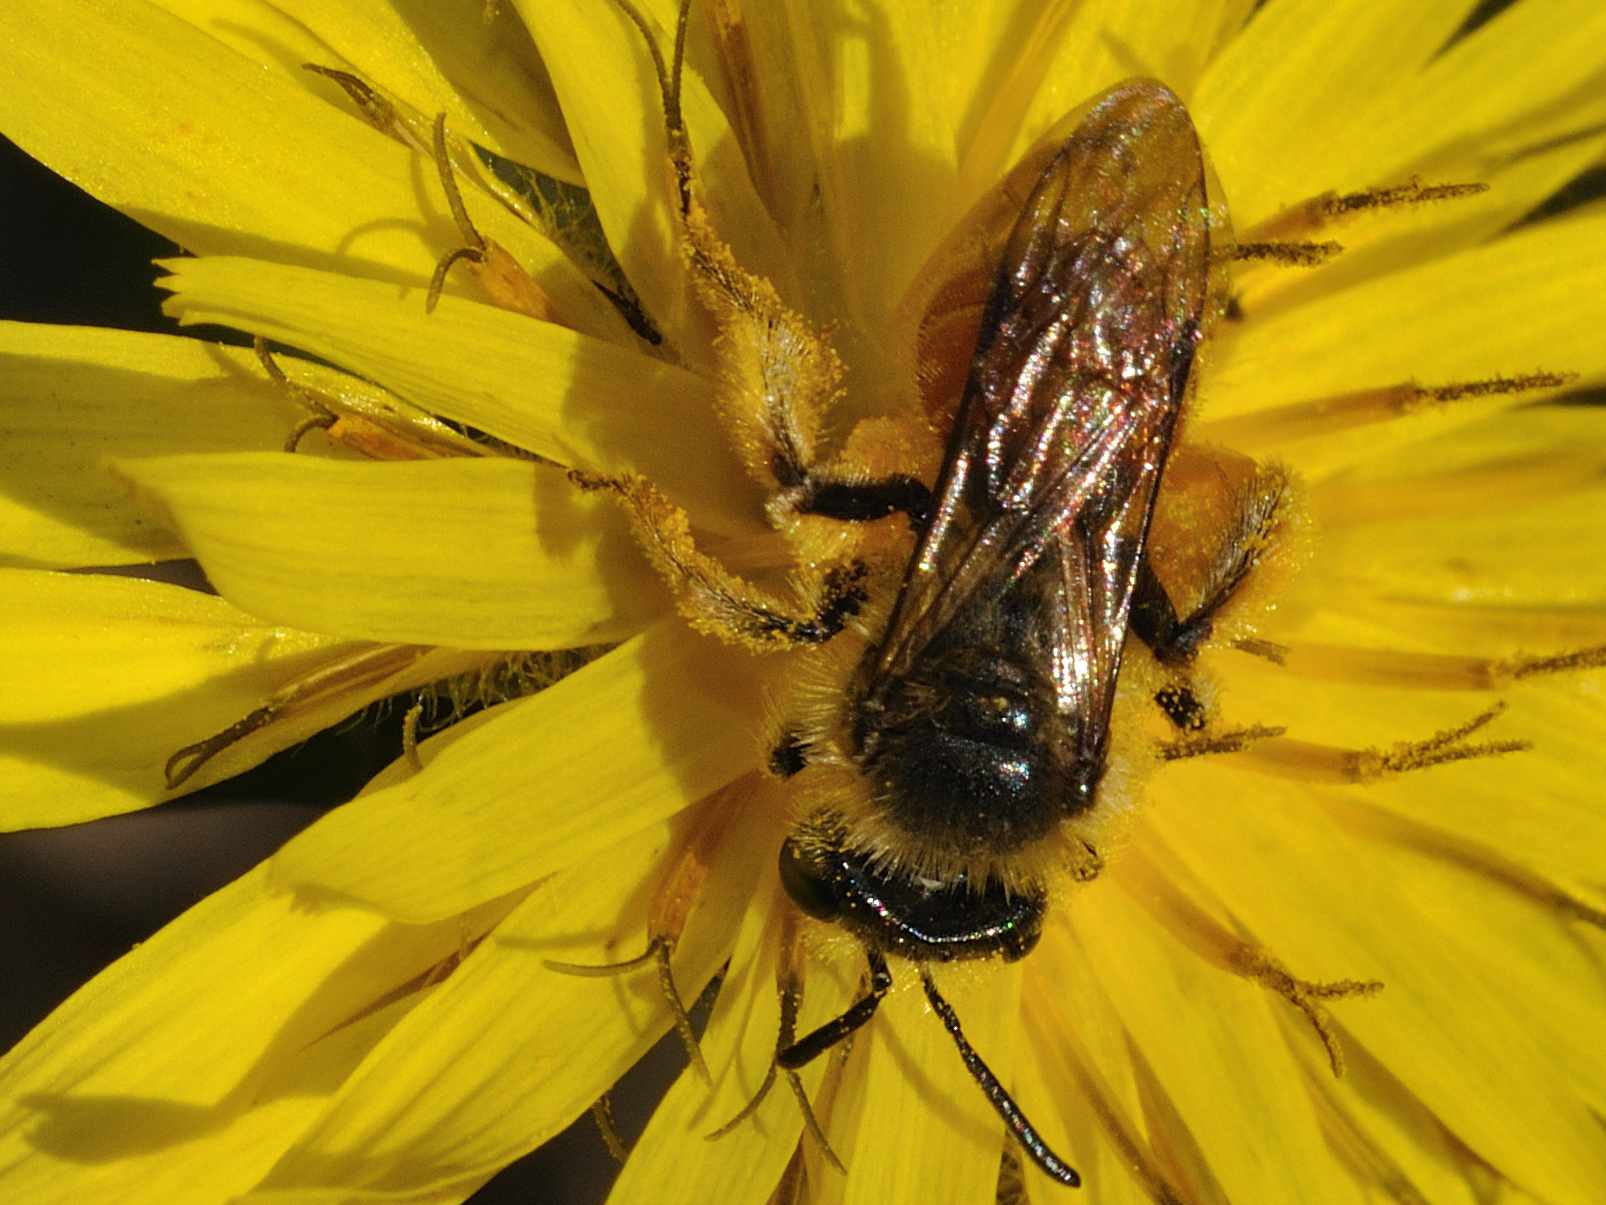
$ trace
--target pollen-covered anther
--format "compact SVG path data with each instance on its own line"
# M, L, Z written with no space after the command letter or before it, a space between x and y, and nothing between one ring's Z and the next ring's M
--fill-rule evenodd
M1425 740L1399 743L1386 750L1362 750L1350 754L1346 770L1354 781L1365 781L1389 774L1409 772L1456 761L1476 759L1527 751L1532 746L1526 741L1504 741L1464 744L1467 738L1485 727L1506 710L1504 702L1499 702L1462 725L1444 730Z
M1515 657L1494 663L1494 672L1499 678L1512 681L1519 681L1527 678L1549 674L1606 667L1606 645L1598 645L1555 655L1530 657Z
M1270 264L1281 267L1312 268L1319 267L1329 262L1344 251L1343 245L1335 241L1282 241L1240 242L1233 246L1231 257L1234 261Z
M1467 743L1467 738L1487 726L1505 710L1505 703L1497 703L1465 723L1442 731L1424 740L1398 743L1388 748L1349 749L1277 736L1257 743L1242 751L1244 767L1301 781L1351 785L1374 781L1389 775L1415 771L1459 761L1495 757L1530 750L1530 742L1520 740Z
M1240 753L1256 742L1283 737L1287 729L1281 726L1251 725L1243 728L1161 743L1156 748L1156 757L1164 763L1211 755Z
M1430 385L1406 381L1299 401L1201 425L1200 439L1240 447L1262 447L1321 437L1348 430L1407 417L1435 406L1561 388L1577 380L1577 373L1538 371Z
M1312 1025L1326 1052L1330 1068L1335 1077L1342 1077L1344 1070L1343 1050L1331 1018L1324 1005L1326 1001L1372 995L1382 990L1384 985L1381 981L1349 979L1323 982L1298 978L1261 947L1245 943L1230 958L1230 967L1233 972L1279 995L1300 1010Z
M1347 193L1328 191L1291 206L1244 232L1245 240L1252 241L1299 239L1319 231L1335 223L1369 213L1436 202L1466 198L1486 192L1490 185L1480 182L1425 184L1416 176L1401 184L1364 189Z

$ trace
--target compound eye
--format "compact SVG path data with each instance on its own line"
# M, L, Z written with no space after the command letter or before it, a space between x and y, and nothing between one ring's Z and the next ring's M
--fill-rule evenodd
M788 838L782 846L779 857L779 871L782 884L789 897L806 914L820 920L832 920L841 912L841 902L831 879L818 862L807 855L794 839Z

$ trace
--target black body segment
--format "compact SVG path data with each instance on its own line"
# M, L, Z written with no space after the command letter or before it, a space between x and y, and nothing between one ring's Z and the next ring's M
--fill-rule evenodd
M1035 1165L1063 1186L1077 1186L1078 1174L1049 1149L964 1034L926 967L933 962L1026 956L1038 941L1048 900L1025 851L1098 805L1117 679L1129 623L1166 646L1161 659L1185 659L1208 632L1209 610L1180 620L1143 558L1156 496L1190 387L1196 351L1216 304L1211 275L1215 214L1198 137L1181 102L1158 82L1137 80L1106 92L1045 167L1004 244L937 485L927 504L906 480L882 487L816 484L803 509L855 521L905 510L921 532L885 631L860 662L848 691L845 753L869 788L859 814L825 805L798 825L780 850L781 883L801 911L851 932L865 947L871 972L865 992L845 1013L779 1053L781 1067L798 1068L867 1023L891 984L890 953L919 964L926 995L976 1082ZM807 750L789 739L771 762L778 774L802 772ZM1088 857L1065 856L1092 878L1100 859L1078 829L1069 829ZM1201 710L1191 694L1167 713L1184 726Z
M874 783L886 815L933 864L1007 857L1092 804L1105 763L1109 718L1154 500L1188 388L1195 350L1210 310L1211 214L1203 155L1187 112L1173 94L1153 81L1132 81L1107 93L1048 164L1005 244L925 531L908 566L887 632L862 663L854 689L853 753Z
M835 846L812 844L812 849L793 837L784 843L780 857L781 880L792 900L809 915L841 925L860 938L868 947L919 961L945 962L998 956L1010 962L1027 955L1039 939L1046 898L1041 892L1011 894L995 881L976 888L962 879L935 884L906 875L882 875L867 856Z

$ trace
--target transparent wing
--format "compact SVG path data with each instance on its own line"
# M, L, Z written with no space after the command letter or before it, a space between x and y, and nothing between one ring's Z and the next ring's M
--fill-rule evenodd
M1085 744L1102 746L1135 580L1159 479L1183 402L1196 345L1210 304L1211 214L1205 165L1196 132L1181 102L1158 82L1132 80L1099 98L1041 175L1005 244L937 489L933 515L912 559L885 638L869 667L869 687L906 672L960 614L1016 593L1012 605L1033 611L1058 710Z

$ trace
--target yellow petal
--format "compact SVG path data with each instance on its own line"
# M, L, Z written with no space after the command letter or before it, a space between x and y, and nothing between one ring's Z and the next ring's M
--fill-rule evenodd
M547 81L516 18L498 8L488 10L470 5L417 5L406 8L350 3L294 7L294 16L253 0L159 0L161 6L240 52L285 73L316 93L325 89L301 69L307 63L349 71L427 114L446 113L452 132L551 176L579 184L580 174Z
M1367 155L1377 129L1388 125L1415 77L1472 10L1474 0L1430 0L1402 10L1378 7L1342 8L1314 0L1285 0L1260 10L1208 68L1194 98L1193 111L1215 165L1227 187L1236 222L1243 225L1261 221L1281 208L1331 188L1348 189L1388 182L1372 178L1377 165Z
M1606 216L1552 221L1407 272L1345 290L1314 305L1252 322L1226 338L1219 371L1208 379L1204 415L1211 420L1275 405L1411 380L1433 385L1543 370L1579 372L1586 382L1606 376L1606 354L1595 334L1606 319L1606 297L1591 286L1592 268L1606 239ZM1474 417L1450 407L1300 445L1294 465L1313 479L1398 441L1427 438Z
M172 796L165 788L164 765L177 749L218 733L297 679L353 653L361 647L262 623L218 598L158 582L8 569L0 574L0 636L10 689L0 695L0 771L8 785L0 822L7 829L66 824L143 807ZM246 737L211 759L183 788L188 791L238 772L390 694L470 667L463 653L429 654L382 678L308 705L305 710Z
M1228 1200L1334 1202L1360 1199L1357 1187L1336 1165L1322 1137L1301 1073L1286 1050L1276 1010L1289 1007L1260 987L1212 967L1170 936L1111 879L1079 892L1066 915L1101 986L1130 1036L1135 1079L1165 1105L1144 1102L1149 1129L1165 1134L1165 1111L1173 1110ZM1322 975L1326 965L1301 968L1306 974ZM1156 1144L1178 1142L1156 1135Z
M132 563L185 556L182 545L129 502L125 488L104 468L106 456L277 448L300 416L285 394L250 375L247 352L158 335L0 322L0 402L5 416L0 445L0 561L39 568Z
M1337 791L1269 781L1255 784L1253 811L1175 806L1153 809L1171 848L1186 859L1254 935L1298 974L1382 979L1386 987L1377 997L1341 1007L1340 1023L1481 1158L1540 1198L1570 1199L1577 1185L1604 1182L1606 1161L1597 1122L1579 1089L1592 1079L1598 1096L1598 1053L1578 1058L1594 1027L1579 1016L1599 1013L1599 979L1556 916L1486 880L1358 836L1341 822L1345 800ZM1209 798L1245 798L1238 776L1223 763L1195 771ZM1489 771L1487 762L1433 770L1441 791ZM1520 795L1521 776L1511 775L1512 795Z
M670 826L652 823L637 835L546 881L471 954L450 978L386 1038L348 1083L333 1105L267 1180L266 1187L350 1186L406 1192L482 1178L560 1130L581 1113L668 1029L670 1015L651 967L613 980L567 976L546 968L544 957L597 964L635 955L646 941L643 886L662 876ZM733 839L723 842L710 868L708 891L693 911L674 953L675 980L686 999L695 997L731 952L747 898L773 844L755 838L772 824L757 810L738 818Z
M750 45L761 98L755 106L760 154L776 183L773 200L795 246L809 249L811 270L832 286L812 289L832 320L848 319L876 338L888 328L891 311L909 279L960 211L964 201L956 187L956 125L998 46L1003 21L986 9L891 3L865 10L834 4L756 6L745 15L744 48ZM790 87L774 89L769 80L786 80Z
M1401 597L1447 601L1561 605L1600 608L1606 601L1606 566L1581 550L1597 548L1606 528L1606 491L1598 487L1566 497L1523 504L1514 501L1503 513L1351 524L1337 531L1331 541L1332 569L1352 589L1379 597Z
M1095 1075L1101 1088L1124 1072L1128 1062L1119 1025L1108 1025L1109 1039L1098 1044L1113 1053L1106 1066L1093 1063L1086 1054L1088 1028L1108 1020L1108 1007L1101 1002L1096 1021L1065 998L1069 985L1097 974L1093 967L1070 960L1058 964L1072 976L1064 980L1045 973L1048 963L1038 952L1026 966L1023 995L1025 1039L1021 1055L1016 1060L1014 1095L1051 1147L1080 1173L1085 1191L1102 1205L1146 1205L1161 1197L1155 1185L1140 1178L1145 1164L1152 1169L1155 1162L1145 1146L1133 1150L1116 1145L1109 1133L1118 1123L1131 1141L1142 1144L1135 1100L1125 1112L1111 1095L1095 1096L1086 1077ZM1052 1205L1062 1200L1063 1188L1028 1164L1023 1167L1024 1186L1032 1205ZM1069 945L1051 933L1047 939L1055 945Z
M356 1051L325 1051L329 1059L297 1055L370 1010L386 993L431 969L489 921L485 916L427 927L390 925L367 911L337 908L310 912L285 896L263 892L264 875L258 870L212 896L98 976L6 1055L0 1072L0 1191L10 1201L60 1200L64 1185L84 1200L165 1199L144 1193L142 1178L154 1176L172 1192L183 1175L214 1178L226 1196L249 1187L293 1135L300 1108L292 1098L314 1090L319 1074L338 1074ZM206 1154L239 1158L208 1168ZM358 1047L378 1036L370 1029L356 1038Z
M431 164L308 91L303 80L265 68L188 23L141 0L111 6L49 0L19 0L0 8L0 68L8 82L0 97L0 124L22 148L95 196L194 252L253 254L422 285L441 256L462 244ZM556 248L500 207L484 205L474 211L484 233L506 246L568 315L605 317L611 308ZM39 97L72 97L72 104L41 104Z
M803 1131L803 1113L784 1080L777 1078L757 1112L715 1140L707 1137L745 1109L773 1066L780 1018L777 966L784 922L795 919L795 906L779 890L771 875L768 891L761 887L749 905L720 994L701 1044L714 1078L713 1090L691 1068L681 1075L658 1106L614 1186L609 1200L623 1203L648 1199L691 1202L764 1200L775 1189ZM799 1036L840 1013L851 1003L854 984L822 974L808 976L797 1026ZM781 831L772 824L759 835L761 871L770 872ZM799 1072L807 1093L814 1096L830 1062L822 1057Z
M824 1201L866 1202L988 1199L996 1185L1003 1140L1001 1121L965 1067L940 1019L931 1011L912 966L894 965L895 988L857 1039L852 1061L864 1060L857 1121L850 1134L839 1137L837 1107L833 1106L831 1134L849 1174L822 1184ZM957 968L940 979L939 988L959 1016L968 1039L1003 1083L1011 1083L1019 1024L1019 967L984 964Z
M679 205L669 164L660 90L641 34L616 5L595 5L583 0L520 0L515 4L535 40L556 91L590 193L610 245L649 315L672 344L690 351L701 338L701 318L690 298L688 272L680 248ZM749 182L743 156L723 116L694 72L687 71L681 100L701 183L719 235L730 242L743 264L760 271L779 268L785 261L767 216ZM675 6L659 3L642 5L652 16L656 43L667 61L672 56Z
M375 463L337 462L277 452L122 460L117 469L136 485L141 500L177 530L220 594L252 614L307 630L366 640L490 649L551 649L617 641L640 629L670 606L666 594L641 557L619 508L606 496L581 494L556 467L500 458Z
M1533 0L1509 7L1365 105L1377 104L1385 120L1368 119L1349 108L1332 137L1307 132L1295 149L1296 156L1312 152L1329 159L1313 164L1304 191L1272 199L1274 208L1331 188L1341 191L1420 178L1432 182L1478 182L1488 185L1486 193L1441 204L1402 207L1363 216L1332 231L1346 252L1319 272L1273 271L1259 273L1240 300L1250 313L1297 305L1319 293L1407 267L1486 241L1524 218L1599 159L1606 147L1606 94L1597 85L1606 18L1589 0ZM1246 210L1239 215L1240 225L1267 215ZM1265 173L1257 173L1245 182L1252 191ZM1278 155L1278 170L1289 161Z
M1030 20L1030 29L1010 29L1002 66L995 66L977 105L987 109L965 158L965 176L983 186L998 179L1061 118L1110 86L1137 75L1158 78L1187 101L1204 70L1225 43L1236 37L1254 6L1247 0L1218 0L1163 8L1138 0L1115 0L1097 5L1066 3L1016 8L1013 20L1018 27Z
M82 1134L126 1133L130 1109L156 1110L150 1099L97 1098L56 1105L61 1114L38 1132L42 1143L60 1138L59 1163L37 1157L21 1169L18 1188L48 1174L52 1189L70 1195L84 1194L129 1205L169 1205L174 1201L254 1200L254 1195L237 1196L255 1184L327 1105L329 1096L384 1034L428 992L413 993L337 1029L301 1050L289 1053L266 1073L245 1106L194 1111L196 1123L188 1134L176 1125L171 1141L119 1150L100 1167L92 1157L86 1169L81 1162L87 1150L72 1143ZM30 1200L51 1199L29 1193ZM0 1174L0 1188L10 1188ZM174 1109L175 1122L183 1115Z
M168 307L186 322L222 322L294 344L376 381L431 412L441 414L570 467L642 473L691 510L700 524L731 530L749 529L758 510L754 494L714 423L711 387L699 377L621 347L486 305L444 296L433 313L425 313L420 293L403 293L376 282L248 260L203 259L170 262L174 274L160 282L176 293Z
M444 743L416 776L360 798L329 815L288 844L272 861L275 880L284 886L353 897L396 917L419 921L451 915L565 867L690 805L757 764L761 710L750 658L666 621L534 697L506 705L490 720L457 741Z

